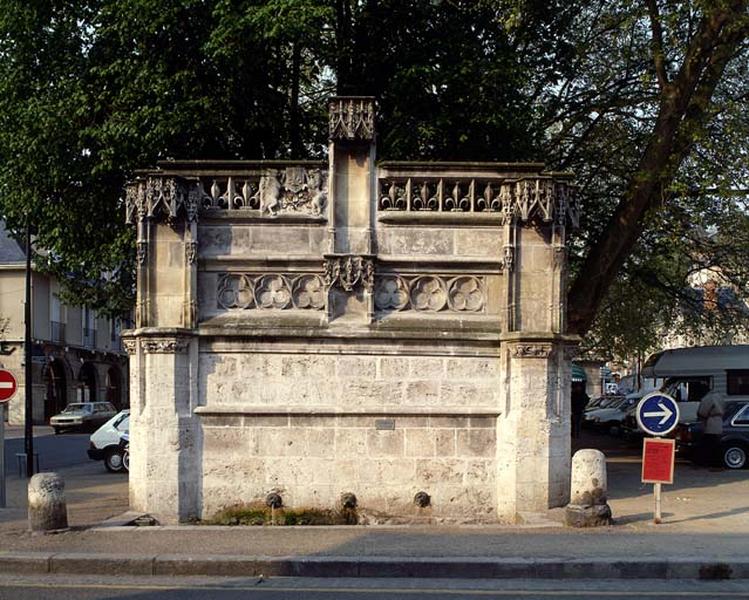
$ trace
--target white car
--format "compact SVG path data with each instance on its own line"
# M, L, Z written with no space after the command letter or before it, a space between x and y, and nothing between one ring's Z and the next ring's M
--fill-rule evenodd
M128 464L124 457L124 446L121 442L123 436L129 435L129 408L120 412L108 421L90 436L90 444L87 454L93 460L103 460L107 470L111 472L120 472L128 470Z
M629 409L637 403L637 399L627 396L613 402L604 408L595 409L585 413L584 422L585 426L605 431L613 435L619 435L622 431L622 425Z

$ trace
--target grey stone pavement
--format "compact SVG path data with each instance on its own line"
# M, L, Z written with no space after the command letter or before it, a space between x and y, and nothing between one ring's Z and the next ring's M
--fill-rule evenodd
M88 462L58 469L66 480L71 531L54 535L33 535L25 530L25 481L14 476L9 479L10 507L0 511L0 571L13 571L28 552L41 561L39 572L88 572L114 555L142 560L126 572L190 574L231 574L220 570L228 564L241 565L241 572L279 572L283 574L315 574L314 569L301 573L288 563L289 557L317 564L337 562L339 576L366 574L369 568L396 575L449 576L450 568L501 562L524 573L538 573L538 564L575 563L594 574L628 577L636 573L658 577L696 576L715 577L749 577L749 471L711 471L678 462L674 486L664 486L663 524L652 524L652 486L640 484L638 447L623 448L615 440L590 438L583 445L600 445L607 454L610 500L616 524L592 530L572 530L559 526L560 510L524 526L298 527L97 527L103 520L127 511L127 477L107 474L100 463ZM423 574L416 567L420 560L430 562L437 573ZM711 570L710 563L730 564L730 574ZM680 564L691 565L684 576L677 573ZM614 574L606 565L619 564ZM214 566L198 566L200 559Z

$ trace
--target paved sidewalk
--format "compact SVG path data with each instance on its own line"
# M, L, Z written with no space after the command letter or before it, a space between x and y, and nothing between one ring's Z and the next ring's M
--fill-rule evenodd
M610 502L616 522L612 527L589 530L569 530L547 520L546 526L384 527L120 527L104 529L91 526L126 509L126 478L108 477L85 466L61 471L66 479L74 483L67 488L72 531L55 535L32 535L26 531L22 480L13 483L15 509L0 511L0 571L13 572L28 570L35 572L222 575L389 576L450 577L630 577L749 578L749 471L714 472L678 463L675 486L664 486L664 524L652 525L652 486L639 483L639 462L630 451L609 451Z

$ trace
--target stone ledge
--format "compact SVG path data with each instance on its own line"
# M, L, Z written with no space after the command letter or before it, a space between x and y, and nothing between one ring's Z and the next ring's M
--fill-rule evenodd
M222 322L214 318L199 325L198 334L201 338L229 338L234 337L259 338L266 342L270 340L292 339L303 340L307 343L311 340L319 342L339 342L348 341L362 349L369 342L398 340L400 348L393 351L395 355L403 352L403 346L411 342L433 343L443 349L446 342L453 344L468 344L495 345L500 339L499 332L480 329L472 330L459 329L425 330L397 328L339 328L333 324L327 327L286 327L280 326L260 328L252 319L234 320ZM432 319L428 324L433 327L440 322ZM491 321L485 317L482 321Z
M247 208L221 209L217 208L215 209L203 209L200 214L201 224L210 224L218 222L227 221L231 223L252 223L261 224L265 226L282 226L288 224L298 224L322 226L328 222L326 216L309 215L301 213L296 213L292 214L286 213L272 216L265 214L260 210Z
M343 411L332 407L322 406L316 407L308 406L279 409L261 406L249 406L237 404L226 404L218 406L199 406L194 409L194 413L200 415L225 415L242 414L266 416L363 416L386 417L427 416L465 417L498 417L502 413L496 409L480 409L470 410L460 407L441 407L437 409L426 408L422 409L412 408L404 410L397 407L391 410L386 408L376 411L369 409Z
M376 217L380 222L393 225L445 225L449 224L498 226L503 224L503 214L499 212L447 212L431 211L379 210Z

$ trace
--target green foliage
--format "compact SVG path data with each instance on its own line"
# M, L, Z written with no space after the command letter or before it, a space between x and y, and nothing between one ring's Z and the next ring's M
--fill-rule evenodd
M280 525L285 526L308 525L356 525L358 521L356 511L351 509L344 509L336 510L312 508L299 508L295 509L285 508L273 510L260 503L248 503L229 506L219 511L204 523L210 525L249 525L253 526L264 525Z
M582 189L583 227L572 239L573 269L578 269L595 241L605 236L616 205L627 200L638 162L652 138L658 111L666 97L659 83L651 15L646 3L623 0L410 0L70 0L63 2L0 0L0 213L12 231L21 232L28 218L36 231L38 247L50 251L37 260L66 282L66 298L116 314L128 311L133 295L134 233L123 225L122 186L135 170L167 158L218 159L307 158L324 156L326 141L325 99L336 92L377 96L380 159L543 160L553 169L573 170ZM749 153L749 64L745 38L703 109L706 116L685 132L689 147L668 157L661 206L651 210L645 223L633 224L640 240L610 288L586 343L601 352L640 353L658 344L665 325L693 331L742 329L747 317L740 311L705 311L686 288L696 271L708 269L747 296L749 237L746 197L736 191L749 189L746 158ZM723 3L655 1L662 32L663 74L673 81L704 16ZM726 28L743 26L740 18Z

